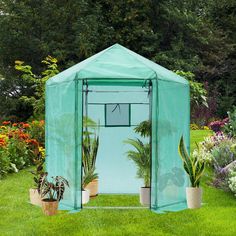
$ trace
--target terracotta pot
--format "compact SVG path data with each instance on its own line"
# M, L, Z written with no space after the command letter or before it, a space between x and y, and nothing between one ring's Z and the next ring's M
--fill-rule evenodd
M30 190L29 188L30 199L30 203L34 205L41 206L42 206L42 203L41 198L37 190L38 189L32 188Z
M82 190L82 204L87 204L88 203L90 198L90 194L89 190Z
M52 200L47 199L43 199L42 202L42 209L44 214L49 216L54 215L57 213L58 205L58 201L56 200L50 201Z
M201 207L202 195L202 189L197 187L188 187L186 188L186 192L187 202L188 208L192 209L199 208Z
M150 206L150 187L141 187L140 190L140 203L144 206Z
M94 180L88 184L85 188L87 191L88 189L90 193L90 197L94 197L98 195L98 179L96 179Z

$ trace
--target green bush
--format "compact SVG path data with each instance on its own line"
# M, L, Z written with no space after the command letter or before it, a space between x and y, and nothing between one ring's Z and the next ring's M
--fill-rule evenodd
M33 151L29 148L27 143L21 140L11 138L13 139L9 139L8 147L8 151L10 162L15 165L17 169L22 169L33 164L33 159L34 155Z
M225 133L232 137L236 137L236 106L234 106L232 112L228 112L228 123L226 123L223 129L224 133Z
M8 155L8 151L7 148L0 148L0 178L1 178L9 172L10 168L10 160Z
M219 143L219 145L213 148L211 153L213 157L213 162L218 168L222 168L229 164L235 160L236 160L236 156L234 152L232 151L232 147L235 143L236 142L232 139L233 140L228 139L230 140L223 140L223 141Z

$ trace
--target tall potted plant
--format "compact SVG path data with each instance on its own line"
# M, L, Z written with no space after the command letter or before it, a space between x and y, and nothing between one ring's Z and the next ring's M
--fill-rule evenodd
M181 136L181 137L178 148L179 154L183 162L183 165L184 169L188 175L190 180L191 186L186 188L187 203L188 207L192 209L201 207L202 195L202 190L200 186L200 181L202 176L204 172L205 165L204 161L200 159L197 157L189 156L184 143L183 136Z
M137 177L143 179L144 183L144 186L140 188L140 202L141 204L146 206L150 205L150 160L151 162L150 153L150 144L145 144L139 139L128 139L128 140L124 142L131 145L135 148L135 150L131 150L127 152L127 157L131 160L136 164L137 168Z
M64 198L63 197L65 190L66 187L70 187L68 181L64 178L60 176L52 177L52 182L48 181L47 177L48 173L45 173L41 175L41 176L38 183L38 191L40 194L42 201L42 208L45 215L54 215L57 213L58 205L59 201Z
M35 186L29 190L30 198L30 202L31 204L41 206L42 204L40 195L38 191L38 185L40 177L44 172L43 167L45 160L45 156L44 151L43 149L39 147L38 152L36 156L33 160L36 168L35 169L34 171L30 171L33 176L34 176L33 178L34 184Z
M89 190L90 196L92 197L97 196L98 192L98 175L99 174L95 173L97 154L99 145L98 126L94 121L87 117L84 117L84 129L83 133L82 160L83 172L84 186L84 190Z

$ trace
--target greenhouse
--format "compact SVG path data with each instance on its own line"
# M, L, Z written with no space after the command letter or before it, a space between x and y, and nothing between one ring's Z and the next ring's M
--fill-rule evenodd
M185 189L188 185L188 179L184 171L182 162L178 153L178 144L182 134L189 152L190 143L189 132L190 106L189 83L183 78L155 63L118 44L116 44L58 74L47 81L46 90L46 165L49 176L63 176L69 181L70 187L66 189L63 199L60 203L60 209L71 210L79 210L85 207L82 203L82 194L85 169L84 156L87 150L85 143L91 142L90 134L98 140L96 154L96 166L95 170L99 184L98 189L98 194L137 194L143 183L142 179L136 178L137 168L134 162L127 157L127 153L132 154L131 139L147 144L150 156L149 173L147 182L150 188L150 209L156 212L175 211L187 208ZM136 128L145 122L150 124L150 135L139 135Z

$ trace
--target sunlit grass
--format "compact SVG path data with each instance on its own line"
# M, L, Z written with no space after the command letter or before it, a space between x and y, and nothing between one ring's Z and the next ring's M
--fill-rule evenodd
M154 213L147 209L84 209L80 212L71 214L61 210L58 215L47 217L43 215L40 208L33 206L28 203L28 190L32 184L31 174L25 169L19 173L10 175L5 179L0 182L0 235L58 235L93 235L123 235L174 235L189 236L210 235L236 235L236 199L233 195L203 184L204 192L203 202L205 203L201 209L195 210L185 210L180 212L161 214ZM124 200L130 205L136 206L138 199L138 195L112 195L110 199L107 199L108 195L102 195L101 197L91 201L89 205L102 205L109 201L109 204L123 205ZM191 132L192 142L201 140L209 132L203 131L195 131Z

